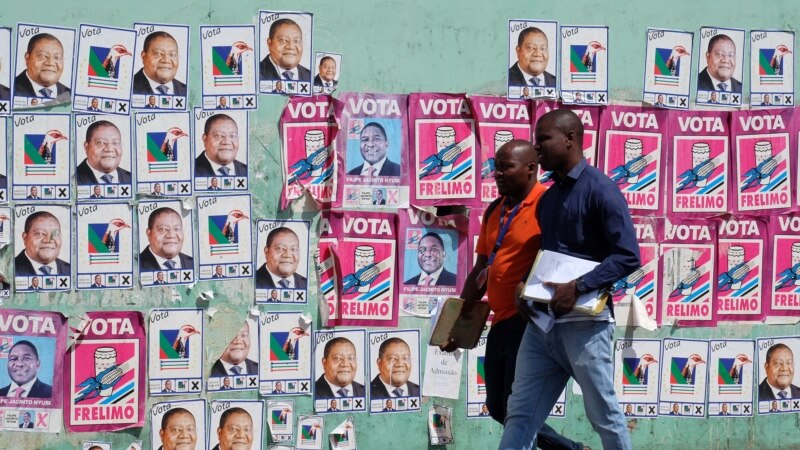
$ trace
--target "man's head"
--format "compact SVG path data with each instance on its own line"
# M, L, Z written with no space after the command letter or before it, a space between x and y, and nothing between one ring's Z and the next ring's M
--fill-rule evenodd
M522 96L526 98L530 97L530 88L526 86L526 87L523 88L523 92Z
M61 228L59 220L52 214L46 211L39 211L30 215L26 218L22 237L25 247L25 254L32 260L42 265L50 264L58 258L62 243Z
M657 96L657 100L656 103L663 104L664 100L664 98L662 94L660 94Z
M224 108L225 107L227 106L227 98L223 96L219 98L219 106Z
M27 340L20 340L13 345L9 351L7 368L9 376L14 383L21 386L33 380L37 375L41 364L39 358L38 352L34 344Z
M101 285L102 281L102 277L100 274L96 274L94 278L94 283L97 285Z
M627 404L626 406L625 413L630 414L632 414L633 410L632 404Z
M537 152L529 141L516 139L506 143L499 148L495 155L495 181L500 195L515 198L523 195L537 183Z
M230 364L237 365L242 363L246 360L249 353L249 349L251 344L250 337L250 326L246 320L243 325L226 348L220 359Z
M333 399L331 400L330 401L329 408L332 409L336 409L337 407L337 400Z
M531 75L538 76L545 72L548 64L549 58L548 38L542 30L536 27L530 27L521 31L518 37L518 43L516 47L516 52L520 68Z
M148 97L148 105L151 107L155 107L156 105L156 97L153 95L152 95Z
M166 380L164 386L164 390L171 390L172 388L172 384L171 380Z
M357 366L357 360L355 347L351 341L344 337L337 337L328 341L325 346L322 361L325 379L330 383L336 386L343 387L349 385L353 380L356 374Z
M153 192L157 194L161 192L161 187L160 183L156 183L153 187Z
M39 277L33 277L31 280L31 287L34 288L38 288L40 283L39 281Z
M215 274L218 276L223 276L223 268L221 265L217 265L215 268Z
M489 412L488 405L485 403L484 403L481 408L481 412L484 414L488 414Z
M230 387L231 380L230 377L225 377L223 380L223 386L227 388Z
M183 408L177 407L169 410L162 418L159 436L163 445L163 450L194 450L197 439L197 432L195 418L189 411Z
M724 34L717 34L709 40L706 56L708 73L713 78L722 82L728 82L733 76L736 69L736 47L732 39L728 36ZM731 89L730 85L727 89Z
M388 409L392 409L393 407L393 402L391 399L387 399L385 402L385 408Z
M218 179L215 177L213 177L210 182L211 187L215 188L218 187Z
M280 92L284 91L283 90L283 84L281 80L277 80L275 83L275 91Z
M87 162L91 168L101 172L108 173L115 171L119 166L122 156L122 149L121 134L116 125L106 120L100 120L93 123L87 128L84 145Z
M270 292L271 299L276 300L278 299L278 291L274 289Z
M23 418L23 422L26 423L26 424L31 422L31 415L28 411L24 412L22 418Z
M96 196L100 196L102 192L101 189L100 185L95 185L93 188L93 195Z
M276 381L274 388L274 389L278 391L282 391L282 382L280 381Z
M239 147L239 142L238 127L235 121L229 116L225 114L214 114L206 121L202 138L206 154L209 160L220 165L227 165L233 162L237 155ZM220 101L222 105L222 99Z
M361 131L360 138L360 151L363 159L370 164L374 164L385 158L389 143L384 127L376 122L370 122L365 125Z
M148 239L151 252L156 255L166 259L170 259L174 258L180 254L183 244L184 239L181 216L173 209L166 207L161 207L152 212L148 219L148 226L146 230L146 235Z
M164 272L159 271L157 274L157 281L159 282L163 282L164 280Z
M677 403L673 403L672 408L672 412L677 413L679 412L679 405Z
M771 404L771 410L776 411L778 410L778 402L775 400L773 400Z
M329 56L325 56L320 60L319 67L319 73L320 79L324 82L330 82L334 81L336 74L336 62L334 58Z
M30 192L29 196L38 196L38 188L34 186L32 187L31 187L29 192Z
M379 189L375 191L375 194L376 200L382 200L383 198L383 191L380 189Z
M300 249L299 239L295 232L289 228L285 227L279 227L272 230L268 235L264 250L266 264L268 271L283 278L291 277L297 269L299 263Z
M238 407L233 407L224 411L220 418L219 426L217 430L220 450L249 450L253 442L253 421L251 416L245 409Z
M725 403L723 403L721 407L721 411L724 413L727 413L728 411L728 405Z
M786 344L779 343L770 347L767 352L765 365L766 379L769 385L779 390L788 389L791 385L793 378L794 369L793 354L790 348Z
M99 103L99 102L98 98L93 98L91 101L91 108L96 109L98 109Z
M710 94L710 101L712 102L716 102L717 100L717 93L716 91L712 91Z
M24 56L28 76L33 81L40 85L47 87L55 85L61 77L64 67L64 50L61 42L53 35L46 33L41 33L32 37L28 43L26 52Z
M146 76L152 80L162 84L170 83L175 76L179 66L179 51L177 42L169 33L162 31L157 31L149 34L145 39L143 51L141 52L141 56L143 64L143 70Z
M763 103L768 104L770 103L770 99L769 94L764 94L763 97Z
M379 355L376 362L379 370L379 377L384 383L394 387L400 387L406 384L411 374L412 367L411 354L408 344L400 338L393 337L382 342L379 348Z
M433 232L429 232L420 239L417 252L418 263L424 274L430 275L438 270L443 266L446 255L443 239L437 233Z
M94 445L87 450L103 450L103 448L97 445Z
M278 64L281 68L291 70L299 65L303 54L303 41L302 30L296 22L287 18L275 20L270 27L267 43L272 61Z
M538 156L538 162L543 169L553 171L567 171L576 165L583 157L582 147L584 130L582 122L575 113L567 109L558 109L547 113L538 119L535 132L536 141L534 147Z

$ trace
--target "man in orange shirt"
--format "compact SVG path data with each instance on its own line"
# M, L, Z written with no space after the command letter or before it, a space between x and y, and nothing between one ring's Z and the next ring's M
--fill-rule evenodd
M515 372L517 351L527 324L526 320L518 314L514 294L517 285L529 272L540 246L540 231L536 216L538 202L546 188L537 182L537 155L532 144L524 140L513 140L500 147L495 156L495 181L501 197L488 208L482 224L476 249L477 259L463 286L461 297L467 301L479 301L487 291L490 306L495 315L487 339L485 357L486 402L491 417L502 424L505 420L507 400L510 394ZM586 449L583 445L558 434L555 430L545 424L539 434L537 444L541 449ZM442 350L452 351L456 348L451 344Z

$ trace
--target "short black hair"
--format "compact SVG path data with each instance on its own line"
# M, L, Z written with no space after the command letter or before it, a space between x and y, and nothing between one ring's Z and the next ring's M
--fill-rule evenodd
M176 215L180 218L182 223L182 218L180 214L172 208L166 207L161 207L152 212L148 219L148 229L152 229L157 218L162 215L172 213Z
M20 340L15 343L9 350L9 352L15 348L22 345L29 347L32 351L37 360L39 359L39 355L37 349L33 343L27 340Z
M41 33L33 36L28 43L26 53L30 54L38 43L41 41L49 40L58 42L61 47L63 52L63 45L59 39L55 36L51 34L47 33Z
M709 40L707 49L707 53L710 53L718 41L722 40L726 40L730 42L735 46L736 48L735 43L732 39L732 38L725 34L717 34Z
M354 344L348 339L344 337L337 337L332 339L326 343L323 354L323 358L327 358L332 347L335 345L342 343L346 343L350 345L355 349Z
M766 363L769 363L774 352L781 349L786 350L793 354L792 350L785 344L781 343L776 343L778 344L775 344L769 348L766 354Z
M295 236L299 240L299 236L291 229L285 226L281 226L271 230L267 237L265 248L269 248L274 240L278 235L285 234L290 234Z
M330 60L334 62L334 63L336 62L334 58L326 55L320 60L319 65L321 66L325 61Z
M381 343L379 349L378 358L381 359L387 347L394 344L402 344L406 346L410 350L410 346L402 339L398 337L394 337L387 339Z
M521 47L524 41L528 34L534 33L538 33L543 35L547 40L547 36L544 31L537 27L530 27L523 29L520 33L518 37L518 42L516 46Z
M278 28L284 25L293 25L297 27L301 30L302 35L302 29L294 20L287 18L281 18L272 23L270 27L269 32L268 39L272 39L277 31Z
M244 409L240 407L233 407L224 411L220 418L219 423L219 428L223 428L224 425L227 421L230 416L234 414L244 414L252 420L252 416Z
M386 132L383 126L380 124L376 122L369 122L362 127L361 133L363 133L367 128L372 127L376 128L380 131L384 138L388 140Z
M204 135L208 135L210 131L212 125L216 122L222 120L229 120L236 125L238 131L238 125L234 119L229 116L225 114L220 113L216 113L207 119L204 126ZM220 99L225 98L224 96Z
M156 31L149 34L145 39L143 49L144 52L147 52L152 44L153 41L159 38L167 38L172 40L177 46L177 42L175 38L169 33L165 31Z
M179 407L171 409L162 417L161 424L161 430L165 430L168 423L172 416L179 414L189 414L194 420L194 417L192 413L186 409Z
M91 138L97 129L104 127L112 127L120 132L119 128L113 123L109 121L105 120L100 120L93 123L87 128L85 136L85 140L88 142Z
M428 232L420 238L420 242L424 239L430 237L431 237L437 240L442 248L442 249L446 249L445 248L444 242L440 235L434 232Z
M47 211L37 211L26 218L24 226L24 232L27 233L29 232L32 225L36 220L50 218L54 219L58 222L60 227L60 222L56 216L51 213Z

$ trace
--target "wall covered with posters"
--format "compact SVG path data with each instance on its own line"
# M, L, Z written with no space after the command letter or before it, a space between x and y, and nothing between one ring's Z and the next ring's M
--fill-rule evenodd
M0 54L0 81L13 80L25 63L18 44L45 30L74 46L64 51L76 68L59 81L72 89L72 103L43 109L54 114L26 120L26 109L51 96L63 100L63 90L15 92L14 105L23 113L8 120L4 138L10 148L21 141L35 150L15 166L11 157L0 168L13 175L4 198L12 200L13 234L6 228L2 240L7 244L0 250L0 268L17 290L3 301L2 346L24 335L41 352L66 356L40 366L40 382L59 392L50 401L24 406L1 402L3 428L27 426L26 413L34 429L62 430L57 435L0 431L0 439L14 439L20 448L79 449L84 441L109 442L121 449L140 439L145 449L160 438L157 425L177 400L198 422L198 449L216 444L220 412L235 406L249 412L266 444L269 423L273 436L312 446L324 418L325 449L328 435L341 424L341 437L354 427L361 448L422 448L428 444L428 423L441 421L441 411L428 412L433 404L451 407L454 448L493 448L501 428L490 419L480 418L481 382L464 382L458 400L423 396L424 363L449 363L426 349L428 298L453 289L419 285L416 247L399 245L436 229L450 253L443 263L461 284L467 244L454 230L468 225L447 219L421 227L422 217L408 213L386 230L381 224L387 208L359 216L374 225L363 229L337 213L321 221L314 200L350 208L390 207L393 199L416 199L416 205L474 204L492 197L492 185L474 177L481 166L471 168L471 188L481 195L468 199L435 183L453 176L444 153L414 153L417 135L430 127L429 136L464 144L458 133L470 123L458 111L436 117L399 96L415 92L534 97L511 81L515 21L529 19L560 35L552 22L609 27L579 29L605 44L604 51L581 61L583 70L571 71L562 47L559 66L555 57L546 68L559 76L564 100L708 110L703 119L714 118L722 105L793 105L793 61L779 46L794 48L794 35L751 30L792 30L800 18L790 1L775 2L769 6L683 0L641 7L637 2L41 2L9 5L0 13L0 27L12 28ZM790 448L800 444L798 437L780 431L792 426L799 407L759 397L753 405L755 385L763 378L764 351L778 341L797 352L798 327L789 313L784 324L683 327L738 319L733 309L718 315L684 314L688 310L666 300L691 295L691 289L677 289L687 272L703 261L713 268L699 283L718 287L719 272L752 261L751 248L764 259L767 231L788 243L794 233L788 220L728 227L690 241L643 216L637 229L654 231L651 241L641 235L644 265L679 280L642 278L663 301L650 303L640 294L652 317L665 326L651 332L640 328L617 328L617 387L626 408L630 405L633 446L677 447L682 442L709 448ZM592 117L593 160L630 172L626 156L605 150L631 132L649 150L648 138L672 141L693 156L697 130L679 132L680 116L663 110L653 120L671 132L651 133L615 122L613 114ZM654 171L658 182L630 194L629 202L641 199L640 214L690 213L675 224L700 227L690 210L702 210L696 183L673 196L663 195L687 179L679 176L698 167L667 161L667 153L650 157L663 162ZM328 53L339 72L332 82L318 86L352 102L342 104L336 171L327 155L317 152L331 143L326 114L286 106L286 95L313 89L313 77ZM305 11L291 17L314 35L304 40L300 69L290 76L273 74L264 45L272 11ZM389 146L386 173L368 174L349 129L364 124L358 100L402 98L400 108L368 113L384 129L384 137L407 137ZM393 405L368 385L376 377L378 344L389 336L409 343L414 373L407 385L410 391ZM51 277L34 264L28 273L15 258L26 248L21 236L25 219L35 214L61 224L62 253ZM98 173L80 169L91 121L106 120L117 129L124 145L116 181L100 184ZM708 32L701 27L725 27L739 49L730 97L700 83ZM359 372L351 386L355 390L336 405L319 381L324 344L340 338L353 342ZM140 76L143 38L157 29L171 33L182 53L174 83L163 91ZM736 133L743 146L755 147L755 161L725 159L739 141L723 149L705 132L708 158L744 180L758 160L759 141L779 145L779 137L736 129L732 120L715 137ZM548 422L572 438L598 448L599 442L584 416L580 396L567 391ZM317 307L330 297L331 267L314 257L340 238L338 261L351 267L338 308ZM275 280L267 270L267 240L302 249L292 280ZM736 188L705 203L712 211L746 212L763 207ZM235 142L238 152L227 174L201 154L210 144L200 137ZM377 300L387 299L395 307L371 313L357 308L388 276L402 285L391 285ZM227 343L247 338L252 347L237 376L227 377L226 354L242 350ZM296 159L310 165L286 168L279 135L304 142L306 153ZM622 376L648 354L663 365L650 371L660 384ZM319 179L310 196L290 204L298 183L284 187L284 168L299 180ZM481 346L463 357L461 380L480 380ZM481 140L496 142L501 128L515 130L529 123L477 124ZM175 267L161 271L156 245L175 247ZM691 259L696 265L683 269L683 252L697 254L707 246L716 262ZM669 364L692 369L689 381L669 382ZM57 314L24 321L17 310L56 311L68 317L68 325ZM699 416L734 415L710 420L676 420L674 406L680 415L698 417L698 405L709 409ZM647 172L617 174L632 191ZM796 178L796 169L775 151L778 169ZM652 256L660 243L676 256L660 262ZM456 95L416 94L410 98L451 101ZM393 174L388 164L397 154L410 160ZM581 47L565 27L562 46ZM9 382L0 351L0 389ZM693 39L647 29L693 32ZM215 121L211 113L224 109L231 121ZM71 330L90 323L76 344ZM340 326L334 329L320 327L323 315ZM353 191L332 191L326 183L337 183ZM763 289L754 301L777 298ZM413 264L390 266L394 255ZM782 183L790 200L796 184ZM580 90L586 80L594 80L596 89ZM796 144L796 134L785 136L783 145ZM790 111L782 119L796 133ZM545 78L540 97L552 96ZM161 229L169 242L158 242L154 234ZM713 305L712 296L691 303ZM654 204L647 201L648 189L655 189ZM105 213L92 207L103 198ZM129 89L134 95L108 94ZM114 36L109 46L99 36Z

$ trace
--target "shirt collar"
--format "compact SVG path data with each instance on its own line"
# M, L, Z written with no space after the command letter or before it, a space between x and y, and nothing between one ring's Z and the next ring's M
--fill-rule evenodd
M26 76L30 82L33 87L34 93L36 97L40 97L40 90L44 88L48 88L52 90L52 96L54 96L50 98L55 98L58 94L57 89L57 85L44 86L39 84L31 79L29 75L26 70Z
M523 69L519 63L518 61L517 66L522 73L524 77L526 85L530 85L530 79L532 78L536 78L539 80L540 84L541 87L545 86L544 72L538 75L535 75L531 74Z
M545 186L538 182L536 184L527 195L525 199L523 199L522 204L524 206L529 206L539 197L541 193L547 189Z
M102 176L107 174L113 176L112 183L119 183L119 177L117 169L110 172L105 172L99 171L92 167L87 160L87 165L93 173L98 183L102 183Z
M40 270L41 267L45 266L45 265L33 260L25 253L26 258L29 260L37 276L41 276L44 275ZM55 261L54 261L46 265L51 268L51 274L54 275L58 274L58 270Z
M366 177L370 167L376 167L375 173L375 177L379 175L385 162L387 157L385 157L376 163L372 165L365 161L362 166L361 175Z
M224 167L229 168L229 176L235 176L236 173L234 164L232 162L224 166L216 163L209 158L207 153L204 151L203 155L207 160L210 164L212 168L215 175L213 176L222 176L219 172L219 168Z
M436 285L437 281L444 269L444 265L434 272L435 273L428 274L423 271L420 274L418 285L429 286L429 284L423 282L424 279L430 276L434 279L430 284L430 286Z
M168 260L154 253L151 247L150 252L153 256L154 256L158 263L160 267L164 268L159 270L169 270L164 267L164 263ZM180 262L180 257L176 257L171 259L175 264L175 269L177 269L182 268Z
M332 393L333 393L334 397L340 397L338 390L343 388L346 389L350 397L354 396L354 391L352 383L345 386L341 386L335 385L329 382L323 374L323 378L330 388Z
M231 374L231 368L237 365L240 369L240 374L247 374L247 370L246 365L244 361L242 363L238 364L232 364L220 359L219 361L223 364L223 368L224 367L227 374Z
M786 389L780 389L773 386L768 382L769 383L767 383L770 389L771 389L775 399L781 399L781 398L778 394L779 392L784 391L788 394L787 399L792 397L791 396L791 387L787 387Z
M21 386L12 381L8 391L8 396L12 395L17 388L21 387L25 390L20 397L28 397L33 385L37 381L37 377L34 377L32 380L22 385ZM777 394L776 397L777 399Z
M161 93L157 88L162 85L162 84L149 78L143 70L142 72L149 84L151 88L152 92L157 93ZM168 87L168 91L166 95L175 95L175 91L172 79L171 81L163 84Z
M557 181L566 181L566 179L570 179L573 184L581 175L588 164L587 160L584 158L582 158L577 165L572 168L566 175L565 179L560 179L559 173L553 172L553 178Z
M299 73L297 67L290 69L284 68L279 65L272 60L271 55L268 56L270 63L274 66L277 72L280 79L284 80L283 76L283 72L287 71L287 70L293 74L293 79L289 81L303 81L299 79Z
M272 280L274 284L275 285L273 286L282 287L279 283L279 281L284 279L285 278L275 274L273 274L268 268L267 271ZM289 283L289 288L294 288L294 279L293 275L289 275L286 279Z
M398 388L402 389L403 393L403 396L407 396L409 395L409 391L408 387L406 383L400 386L393 386L384 382L383 381L379 376L379 379L384 386L387 392L390 396L395 397L393 390Z
M714 88L713 90L717 90L720 83L725 83L726 85L726 89L728 92L732 91L732 82L730 78L728 81L722 81L715 78L711 75L710 70L708 73L711 80Z

